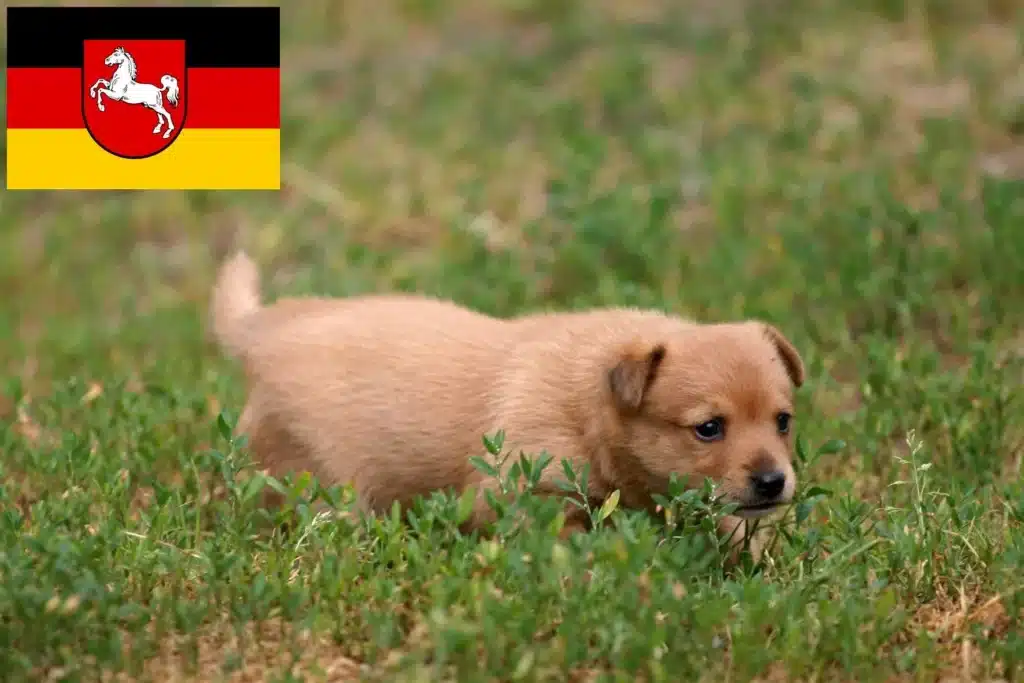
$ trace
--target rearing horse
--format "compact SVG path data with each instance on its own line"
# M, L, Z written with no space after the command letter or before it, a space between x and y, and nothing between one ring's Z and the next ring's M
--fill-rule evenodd
M163 105L163 91L167 90L167 100L176 107L178 103L179 88L177 79L170 75L163 75L160 81L163 87L159 88L155 85L136 82L137 66L132 56L121 47L117 47L104 61L105 66L117 66L111 80L99 79L90 87L90 97L95 97L99 111L104 111L105 107L102 100L102 95L106 94L110 99L128 104L140 104L156 113L159 121L153 131L154 135L160 133L166 120L167 128L162 137L166 140L175 128L171 117Z

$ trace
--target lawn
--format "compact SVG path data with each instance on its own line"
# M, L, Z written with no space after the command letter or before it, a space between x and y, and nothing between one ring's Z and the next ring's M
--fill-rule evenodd
M1024 674L1024 326L1024 18L1011 2L869 1L664 0L300 0L282 10L283 190L279 193L2 193L0 202L0 676L11 681L77 680L854 681L1019 680ZM280 483L292 501L284 511L260 511L255 498L264 481L230 431L245 396L241 373L209 340L206 306L216 264L240 244L260 263L272 294L418 291L444 296L493 314L620 304L656 307L704 321L761 318L779 326L803 352L809 382L798 391L799 497L767 558L727 567L701 491L676 497L669 526L608 506L608 528L559 542L550 506L524 496L529 524L507 517L493 540L459 535L460 501L443 495L419 504L410 517L359 518L347 492L297 477Z

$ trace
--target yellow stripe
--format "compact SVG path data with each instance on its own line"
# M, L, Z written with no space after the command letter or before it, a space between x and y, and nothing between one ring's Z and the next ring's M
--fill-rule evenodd
M7 189L33 189L97 190L102 189L203 189L216 190L253 189L280 190L280 131L276 129L187 129L163 152L145 159L130 160L111 155L96 144L86 129L7 129Z

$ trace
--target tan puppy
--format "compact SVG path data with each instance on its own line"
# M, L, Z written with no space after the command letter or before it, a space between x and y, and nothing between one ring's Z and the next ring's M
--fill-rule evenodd
M315 298L283 299L265 308L261 303L257 269L248 257L239 253L223 266L213 293L213 327L220 344L244 362L249 385L249 399L238 424L257 459L275 475L306 469L327 483L352 483L362 506L378 512L438 489L495 486L468 463L471 456L485 454L481 437L504 428L507 448L536 455L545 449L557 459L545 472L541 492L555 492L562 458L590 466L590 494L597 501L619 489L623 506L653 509L652 493L665 493L672 472L697 484L711 476L746 519L762 516L791 501L795 484L789 433L793 387L802 385L805 373L799 353L775 327L759 322L701 325L649 310L615 309L497 319L442 301L417 296L383 295L337 299ZM471 524L486 523L491 512L480 496ZM568 528L583 527L583 518L570 516Z

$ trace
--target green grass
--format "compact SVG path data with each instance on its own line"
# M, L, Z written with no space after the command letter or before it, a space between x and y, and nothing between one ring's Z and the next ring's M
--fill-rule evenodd
M1024 80L1024 22L1009 2L842 3L636 0L338 2L304 0L283 11L284 190L280 193L3 193L0 209L0 674L11 681L128 679L267 680L890 681L1017 680L1024 676L1024 404ZM798 396L802 500L768 558L727 570L696 495L684 496L674 531L617 508L608 528L561 543L554 538L550 506L524 498L533 522L516 530L508 517L496 542L458 535L459 501L439 498L422 503L411 520L358 518L346 493L292 480L292 513L260 512L244 447L225 438L244 397L239 367L221 357L206 333L206 300L216 264L237 243L262 263L272 293L418 291L447 296L491 313L621 304L653 306L706 321L759 317L779 325L804 353L810 379ZM334 520L314 514L308 502L326 495L339 511Z

